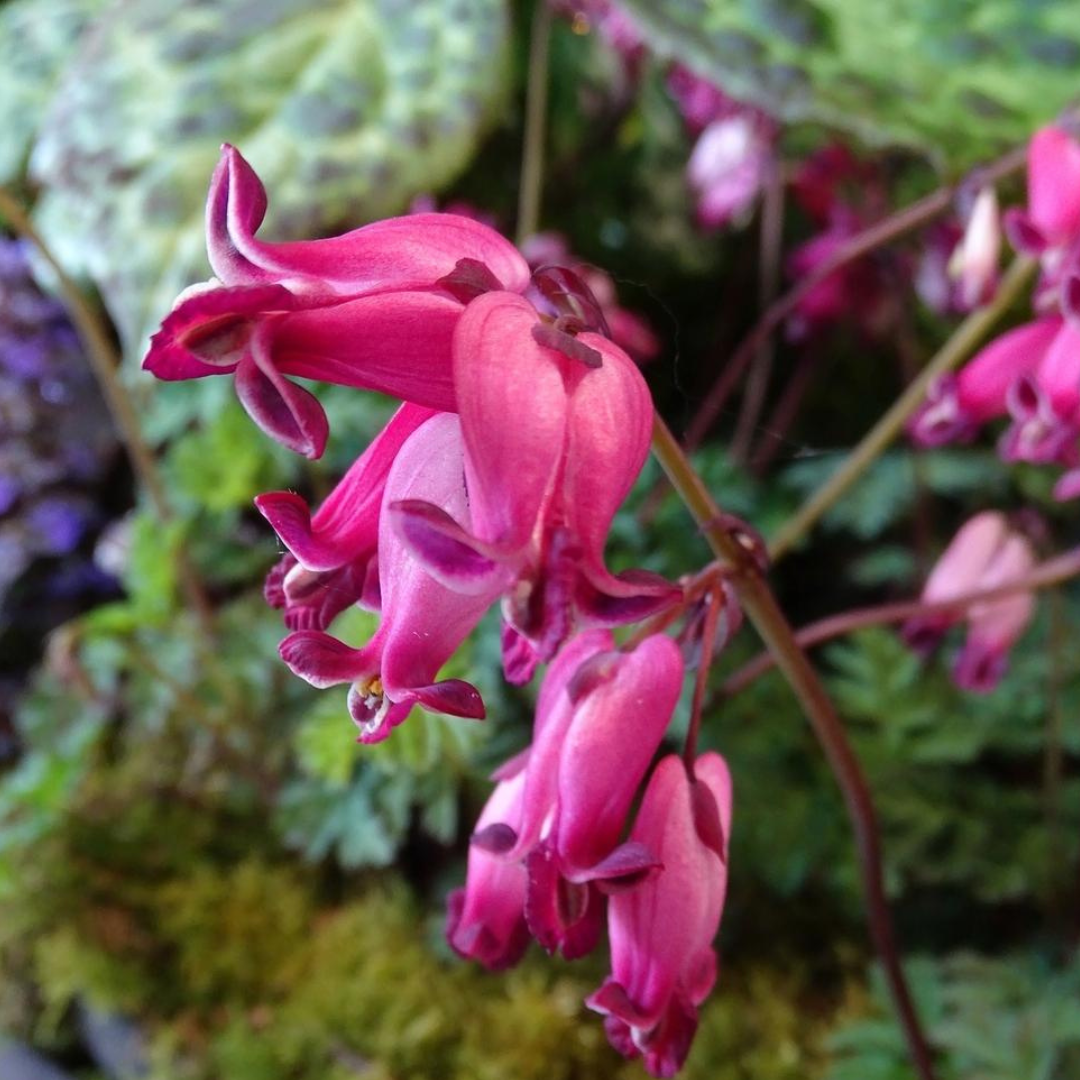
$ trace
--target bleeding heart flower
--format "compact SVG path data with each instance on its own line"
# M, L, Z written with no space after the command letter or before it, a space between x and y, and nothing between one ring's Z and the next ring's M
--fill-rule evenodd
M305 500L291 492L273 492L257 496L254 502L289 551L270 573L265 591L271 606L284 608L286 625L293 630L323 630L344 609L357 602L374 611L380 608L376 554L381 506L389 472L404 442L427 420L436 415L432 410L406 403L394 416L312 516Z
M610 897L608 921L613 973L585 1003L606 1016L605 1027L610 1043L627 1058L642 1056L647 1070L656 1077L673 1077L685 1062L697 1025L697 1010L715 984L718 963L712 945L720 923L727 886L727 842L731 821L731 781L725 762L715 753L704 754L697 760L692 780L678 756L663 758L651 778L630 839L657 853L663 868L643 883Z
M420 500L401 501L391 507L402 535L434 576L451 588L466 592L497 590L504 594L504 667L511 682L527 682L538 662L550 659L578 623L592 627L637 620L674 600L678 591L654 575L632 571L615 577L604 566L603 549L613 516L628 493L648 454L652 425L652 400L639 371L623 351L597 332L578 332L579 322L542 320L528 300L508 292L492 292L473 300L459 322L454 341L454 378L465 446L465 469L472 523L468 531Z
M184 292L154 338L143 366L165 380L234 373L238 397L256 422L273 438L310 457L321 456L327 436L326 416L314 397L285 378L289 375L383 391L437 409L454 409L450 343L463 303L484 289L524 290L530 278L526 262L507 240L481 223L452 214L423 214L383 220L334 238L275 244L254 237L268 208L265 190L254 172L236 149L226 145L212 180L207 208L208 252L217 277Z
M636 843L619 843L632 801L666 730L681 690L683 664L679 647L666 636L649 637L630 653L616 651L609 630L593 630L577 636L558 654L547 673L539 697L534 738L526 766L520 820L495 822L474 834L474 842L511 861L525 860L529 878L525 911L531 931L543 947L573 959L591 950L600 935L603 913L603 893L640 880L658 866L654 853Z
M366 646L357 650L323 632L309 630L292 633L280 645L281 656L294 672L319 688L349 682L348 705L363 742L379 742L406 718L414 704L449 715L483 718L484 705L474 686L457 679L434 682L436 675L497 596L497 590L466 595L445 588L426 573L394 531L387 517L386 506L402 499L421 498L463 527L468 527L468 509L463 477L463 448L458 418L442 413L427 420L403 443L386 478L378 532L378 557L382 617L378 630Z

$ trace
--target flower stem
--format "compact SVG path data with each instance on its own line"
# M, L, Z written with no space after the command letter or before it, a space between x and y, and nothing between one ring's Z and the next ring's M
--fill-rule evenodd
M1019 170L1026 161L1027 146L1011 151L996 161L974 172L960 185L942 187L885 219L872 225L853 236L816 269L769 306L726 363L719 377L702 402L687 431L686 446L692 450L698 446L720 413L746 367L778 328L796 309L804 297L838 269L914 229L926 224L946 211L963 183L977 180L980 185L996 182Z
M536 0L530 34L523 150L519 194L516 240L519 246L538 230L543 179L549 72L549 61L552 15L549 0Z
M1052 588L1067 580L1080 575L1080 547L1044 562L1028 574L992 588L967 592L948 600L929 603L919 600L904 601L850 610L809 624L795 632L795 640L800 648L806 649L866 627L896 623L912 617L941 612L961 612L977 603L995 600L1018 593ZM776 664L771 653L765 652L750 661L729 677L720 692L721 697L730 697L741 691Z
M966 359L1029 284L1036 266L1033 260L1023 256L1016 259L1004 277L992 302L968 316L944 345L873 428L847 456L840 467L804 504L784 525L770 544L770 556L775 560L788 553L833 505L837 502L902 431L905 423L922 402L933 380L955 368Z
M689 723L684 743L683 758L688 775L693 779L704 702L708 681L708 674L713 655L717 629L726 594L722 584L718 582L707 598L700 645L700 657L696 674Z
M165 485L153 455L143 436L135 407L118 374L120 360L109 334L101 319L57 260L38 232L17 199L0 185L0 215L7 220L14 232L34 245L54 273L66 306L84 347L84 353L103 396L138 481L146 493L158 522L163 525L173 521L173 515ZM207 637L212 637L214 620L213 609L203 587L185 553L181 549L177 554L181 582L188 601Z
M762 573L757 560L735 531L725 525L723 514L661 417L654 417L653 452L696 521L714 553L735 568L731 578L747 617L752 621L799 700L842 791L854 831L871 932L916 1071L922 1080L934 1080L931 1052L917 1017L898 955L892 921L884 889L881 853L874 807L862 769L849 744L839 718L814 669L799 646Z

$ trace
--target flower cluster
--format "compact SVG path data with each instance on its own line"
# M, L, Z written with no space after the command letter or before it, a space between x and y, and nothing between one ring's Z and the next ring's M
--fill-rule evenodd
M461 679L439 679L439 671L493 603L501 605L504 674L521 685L545 664L531 748L502 767L471 844L467 883L450 901L448 936L457 951L495 969L516 961L530 937L571 959L594 948L608 919L614 974L588 1002L604 1015L612 1043L626 1055L642 1055L655 1075L672 1075L685 1059L700 1003L716 978L712 947L724 898L731 795L726 767L716 754L703 755L692 769L670 756L655 768L629 839L627 822L679 698L684 675L681 648L666 635L646 635L634 648L617 646L610 627L644 619L681 598L680 589L642 570L613 575L604 564L604 548L611 522L645 462L652 432L651 395L635 363L609 337L603 308L574 269L531 266L519 252L478 219L426 212L380 222L328 240L273 244L256 239L268 203L260 180L236 150L226 146L211 185L206 218L214 279L184 293L153 339L145 367L166 380L232 373L239 400L263 431L300 453L319 457L329 436L327 419L315 396L291 380L297 377L391 392L404 402L318 509L290 491L267 493L255 501L288 552L267 578L266 595L290 629L279 650L292 671L318 687L344 684L361 742L384 740L415 706L455 716L483 718L485 706L477 689ZM327 632L335 616L354 603L380 614L378 629L364 646L355 648Z
M1014 248L1038 259L1041 271L1032 300L1037 319L1007 332L985 347L960 372L937 379L911 426L912 437L922 445L934 446L972 438L984 423L1007 416L1010 421L998 444L1003 460L1055 465L1066 469L1057 482L1054 495L1062 500L1080 496L1080 143L1064 129L1052 125L1035 133L1028 154L1028 204L1025 210L1013 209L1004 216L1004 229Z

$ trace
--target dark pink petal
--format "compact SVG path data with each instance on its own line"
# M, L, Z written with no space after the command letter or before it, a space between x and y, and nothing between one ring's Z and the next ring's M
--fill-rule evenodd
M629 841L618 846L607 856L589 868L565 875L568 880L579 883L589 881L595 882L602 892L608 895L640 884L650 876L662 870L664 866L655 855L642 845L634 841Z
M142 367L161 379L172 381L229 373L248 352L250 339L258 320L265 315L293 310L296 306L296 298L281 286L274 284L224 288L212 282L190 288L182 295L153 337Z
M402 702L413 702L420 705L427 710L452 716L483 720L487 714L479 691L468 682L458 679L451 679L435 683L428 686L411 687L401 692L398 699Z
M256 497L255 504L285 545L304 566L312 570L331 570L351 562L363 553L374 551L377 540L379 513L388 474L395 458L406 438L435 413L420 406L404 404L383 430L351 467L313 516L302 498L291 492L273 492Z
M1029 213L1032 223L1051 244L1057 245L1075 238L1080 232L1080 144L1062 129L1054 126L1048 126L1035 133L1030 142L1028 154L1028 195Z
M567 960L577 959L591 952L599 941L603 927L605 899L594 885L571 883L559 873L555 857L548 843L542 843L531 851L526 860L528 879L525 907L525 916L530 931L541 946L550 953L560 952Z
M1003 214L1003 225L1007 238L1015 250L1036 258L1041 256L1047 251L1048 239L1033 221L1028 213L1018 208L1011 208Z
M974 423L980 423L1004 414L1008 392L1018 378L1035 370L1062 327L1061 317L1048 317L1007 332L980 351L959 373L957 383L958 406L963 415Z
M455 411L451 358L451 343L455 327L463 312L460 303L448 297L418 292L400 292L351 300L331 306L299 311L277 322L272 343L273 363L285 373L326 382L377 390L432 409Z
M329 432L327 417L318 400L308 391L295 385L281 375L266 351L269 328L262 326L253 337L251 353L243 358L236 368L235 385L238 398L254 422L265 432L286 447L311 459L316 459L322 455Z
M418 214L383 220L334 238L286 243L265 243L254 238L266 210L265 191L249 165L235 148L226 146L212 183L207 212L208 247L216 274L228 284L277 279L294 291L359 295L385 291L433 288L437 280L453 272L459 260L468 259L483 264L504 289L523 291L529 282L529 267L508 240L480 222L453 214Z
M454 379L466 450L466 473L474 531L479 538L512 549L522 548L529 541L563 455L567 406L562 370L565 361L533 340L531 329L540 322L534 308L521 297L506 291L483 294L469 305L459 322L454 337Z
M682 689L683 667L680 648L669 638L657 635L648 638L632 652L621 655L617 675L582 699L563 738L558 763L558 809L554 834L562 871L569 877L589 876L588 871L610 855L622 833L632 802L664 735Z
M287 636L279 645L279 654L294 674L320 689L370 676L377 672L377 665L373 660L371 649L358 650L325 633L316 631L298 631Z
M464 593L488 592L493 587L495 577L505 578L494 547L472 538L453 518L440 509L420 500L403 500L386 507L391 523L404 543L423 566L445 587Z
M1069 321L1064 321L1045 352L1035 374L1040 386L1047 396L1056 414L1063 419L1072 419L1080 408L1080 327L1076 327Z
M517 962L525 951L529 938L524 912L527 879L525 869L521 864L508 862L474 844L470 849L466 887L451 896L448 906L447 937L451 945L460 955L477 960L491 970L499 970ZM495 788L477 822L477 831L482 834L495 822L508 821L517 824L524 779L519 773L517 778L500 783Z

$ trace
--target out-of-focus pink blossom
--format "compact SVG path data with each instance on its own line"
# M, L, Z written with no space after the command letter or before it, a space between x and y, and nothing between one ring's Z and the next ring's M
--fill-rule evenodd
M698 1025L698 1008L716 983L717 961L712 945L719 926L727 886L727 842L731 821L731 783L727 768L720 756L710 752L697 759L694 781L689 778L681 760L673 756L662 759L652 776L630 839L657 853L664 868L637 887L612 895L609 905L612 974L585 1004L606 1016L605 1028L611 1044L626 1057L641 1057L652 1076L673 1077L683 1065Z
M794 341L806 341L841 321L851 322L867 335L878 333L885 311L887 296L884 280L873 260L862 259L848 262L825 277L800 298L786 325L787 337ZM854 213L842 207L836 207L829 227L793 250L787 261L788 276L795 281L815 273L837 253L861 228L861 223Z
M1042 266L1042 279L1036 293L1036 305L1042 309L1057 306L1057 293L1062 277L1075 266L1080 246L1080 143L1062 128L1052 125L1041 129L1034 134L1029 145L1027 166L1028 204L1026 210L1013 209L1005 215L1005 226L1011 242L1018 249L1039 258Z
M949 267L950 275L957 282L957 300L960 310L971 310L987 301L993 294L997 286L1001 247L1001 223L996 193L993 187L983 187L974 200L963 236L952 257Z
M550 659L577 624L598 626L634 621L670 602L677 593L663 580L637 571L614 576L604 566L603 550L611 521L642 467L650 445L653 412L649 392L633 361L607 338L590 331L576 332L577 322L544 321L530 302L510 292L492 292L472 300L460 322L454 340L455 388L465 446L465 474L472 522L471 529L417 497L390 504L400 533L432 575L448 587L467 593L501 592L504 597L504 666L511 681L527 682L537 663Z
M527 879L525 867L492 854L479 844L470 846L465 887L450 894L447 903L447 939L456 952L464 958L476 960L491 971L502 970L515 964L525 952L530 939L524 913ZM477 822L476 829L482 833L489 827L501 823L515 829L520 822L526 773L519 771L498 783Z
M162 379L183 379L234 373L237 395L254 420L273 438L311 458L321 455L328 434L325 414L314 396L289 380L290 375L384 391L436 409L454 408L450 343L464 301L484 288L525 289L530 277L527 265L511 244L491 229L458 215L418 215L389 219L329 239L275 244L255 237L267 209L266 190L236 149L226 146L212 180L207 208L207 247L216 277L183 293L153 339L144 366Z
M415 560L392 526L386 507L405 499L421 499L461 527L468 527L468 504L464 483L463 443L458 418L442 413L424 422L405 442L395 458L386 480L378 527L378 558L382 619L374 636L363 648L355 649L321 631L303 630L292 633L280 645L281 656L294 672L319 688L349 683L348 707L364 742L381 741L406 718L414 704L449 715L483 718L484 706L477 689L458 679L434 681L439 670L474 627L498 594L498 586L466 595L443 587Z
M680 65L675 65L668 76L668 85L691 132L697 139L687 167L688 182L696 200L698 220L707 228L720 227L745 215L757 199L773 168L776 127L771 119L758 110L735 101L713 84Z
M925 657L937 647L947 630L966 621L969 633L952 672L955 680L963 689L985 693L995 687L1007 668L1007 653L1026 627L1035 608L1031 592L1020 592L1014 595L973 605L966 611L962 609L931 612L908 620L902 631L907 644ZM989 510L973 517L959 530L929 575L920 599L929 604L948 602L972 592L994 589L1028 574L1036 563L1029 540L1011 528L1003 514Z
M918 445L935 446L973 438L981 425L1007 413L1010 393L1021 378L1036 370L1062 328L1062 319L1055 317L1048 317L1004 333L981 350L956 374L938 378L929 388L926 401L913 416L909 424L909 432Z

